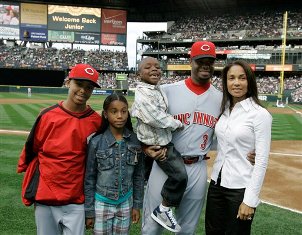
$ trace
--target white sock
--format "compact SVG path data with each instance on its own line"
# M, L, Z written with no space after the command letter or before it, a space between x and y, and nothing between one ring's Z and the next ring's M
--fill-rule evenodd
M160 211L163 212L168 211L170 208L171 207L167 207L165 206L161 203L159 207Z

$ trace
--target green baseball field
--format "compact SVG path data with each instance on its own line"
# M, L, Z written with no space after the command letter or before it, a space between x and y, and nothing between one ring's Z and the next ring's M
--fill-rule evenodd
M260 234L267 235L295 235L302 234L302 188L301 184L302 180L302 105L290 105L283 108L277 108L271 103L264 103L273 117L272 140L269 164L264 184L260 198L264 201L257 209L252 229L252 234L256 235ZM65 99L66 95L50 94L34 94L29 98L26 93L10 92L0 92L0 180L1 184L0 197L0 234L14 235L21 234L28 235L35 234L34 210L33 206L29 207L25 207L21 201L21 185L23 174L16 174L16 169L18 158L24 143L38 113L44 108ZM99 95L93 95L89 102L94 109L100 111L105 96ZM196 234L204 234L204 214L203 212ZM210 174L213 161L215 157L216 152L210 152L211 159L208 162L208 170ZM133 225L130 235L140 234L140 225ZM134 97L128 97L130 107ZM90 230L86 234L92 234ZM164 234L172 234L168 232Z

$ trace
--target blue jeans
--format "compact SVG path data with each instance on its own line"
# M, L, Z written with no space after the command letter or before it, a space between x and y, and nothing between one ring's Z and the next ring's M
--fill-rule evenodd
M184 163L182 158L179 152L175 149L173 144L170 143L166 146L167 150L166 158L164 161L156 160L156 161L159 166L165 173L168 177L164 184L161 192L164 202L166 202L167 206L174 207L178 207L181 201L186 188L188 179Z

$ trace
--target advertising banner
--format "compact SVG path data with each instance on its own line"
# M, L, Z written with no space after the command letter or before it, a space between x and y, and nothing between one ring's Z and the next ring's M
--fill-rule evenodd
M24 40L38 42L44 42L48 40L47 35L47 5L39 4L38 4L21 3L20 11L21 13L20 37L21 40Z
M298 64L300 65L297 65L294 71L302 71L302 64Z
M96 33L87 33L75 32L74 35L74 41L75 43L86 44L100 44L100 34Z
M216 63L214 66L214 70L217 71L222 71L224 67L224 65L217 64L217 66Z
M256 63L255 67L255 71L265 71L265 65L257 65Z
M15 27L1 26L0 24L0 38L7 39L19 39L19 28Z
M127 80L127 74L116 74L116 80Z
M15 3L5 2L5 4L0 3L0 38L7 39L19 39L19 7L20 6Z
M286 64L285 66L284 64L284 68L282 65L266 65L265 71L282 71L282 69L283 67L284 71L292 71L292 65Z
M182 64L178 65L174 64L168 64L167 66L167 70L178 71L184 70L187 71L191 70L191 68L189 64Z
M48 30L48 39L49 41L60 42L73 42L74 40L74 33L72 32L64 31L60 31Z
M276 102L278 100L278 96L274 95L268 95L262 94L264 95L258 95L259 100L271 102Z
M256 70L256 65L254 64L250 64L250 66L253 72L254 71Z
M37 25L42 25L47 26L47 5L39 4L21 3L21 24L32 25L30 24Z
M47 30L48 29L40 27L42 28L36 27L38 28L36 28L32 26L28 27L25 27L21 26L20 29L20 39L24 41L28 41L39 42L45 42L48 40L47 35Z
M238 50L240 49L236 50L226 50L228 49L220 50L218 49L216 52L216 54L256 54L258 53L257 50Z
M123 46L127 45L126 44L126 35L110 34L102 33L101 36L101 44L106 45Z
M48 29L51 30L73 31L86 32L93 32L100 33L100 28L101 8L74 7L68 6L48 5Z
M126 34L127 32L127 12L124 10L103 9L102 9L102 15L101 32L106 33Z
M92 93L94 95L109 95L113 93L115 91L113 90L108 90L94 89Z
M245 59L264 59L269 60L271 58L271 54L248 54L242 53L240 54L227 54L227 58Z

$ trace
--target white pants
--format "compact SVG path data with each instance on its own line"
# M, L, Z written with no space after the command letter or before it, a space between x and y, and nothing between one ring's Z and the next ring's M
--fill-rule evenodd
M85 217L84 204L70 204L62 206L49 206L37 203L36 202L35 209L35 218L37 229L37 235L84 235L85 231Z
M207 190L207 170L206 161L200 159L198 162L190 165L185 165L188 176L188 184L184 195L179 207L176 211L176 217L177 221L181 227L181 231L176 234L183 235L191 235L195 234L195 231L199 222L200 217L206 194ZM162 187L167 177L164 172L160 169L158 165L154 162L145 193L143 210L142 235L157 235L161 234L163 227L156 222L151 218L151 214L153 211L162 201L161 192Z

